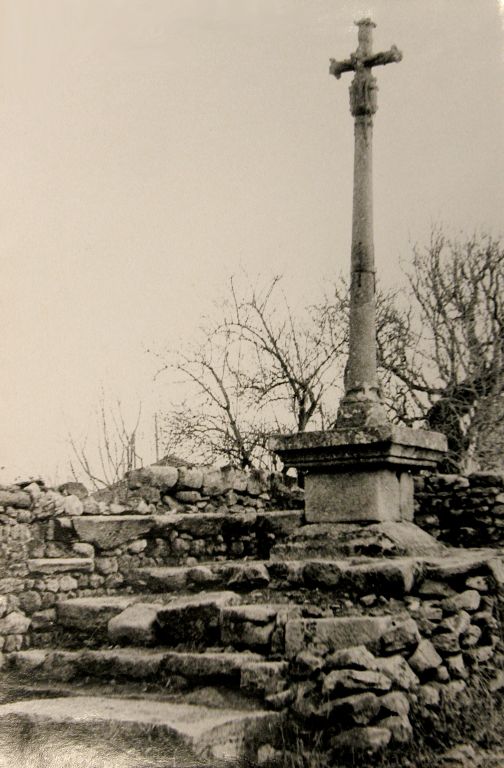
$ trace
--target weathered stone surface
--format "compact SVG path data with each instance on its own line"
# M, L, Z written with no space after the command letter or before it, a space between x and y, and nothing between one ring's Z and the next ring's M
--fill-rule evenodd
M173 646L184 642L198 644L206 643L211 644L215 643L218 638L220 619L222 608L240 603L240 598L236 593L228 591L181 597L170 602L158 610L157 619L159 627L159 638L165 644Z
M175 566L164 566L160 567L145 567L132 570L129 576L129 581L139 589L147 591L162 592L178 592L182 590L187 586L188 578L188 574L198 570L201 575L201 568L191 568ZM198 586L202 587L204 582L200 582Z
M383 716L393 716L397 715L402 716L407 716L410 709L410 704L408 698L404 693L397 691L392 691L380 697L379 701Z
M72 551L78 556L88 558L93 558L95 553L93 545L88 543L80 542L76 542L72 544Z
M370 471L354 471L323 474L322 472L307 475L305 479L305 513L307 522L316 522L395 521L401 520L401 501L400 484L396 473L388 470L372 470Z
M269 584L270 578L267 568L264 564L256 563L245 563L241 564L242 567L235 569L234 573L230 576L227 582L229 587L238 590L248 590L256 588L263 588Z
M391 617L339 617L337 618L292 620L287 622L285 634L285 648L287 657L292 658L303 649L323 643L331 650L338 650L351 647L358 643L362 644L377 641L391 626Z
M391 739L391 732L388 728L367 726L369 727L357 727L343 732L337 736L331 739L331 745L337 754L339 750L349 751L350 750L354 752L369 751L374 752L384 748L388 745Z
M478 591L474 590L467 590L462 593L448 598L442 602L442 606L446 613L447 612L454 613L460 611L474 612L478 610L481 602L481 597Z
M74 481L68 481L58 486L58 491L65 496L73 495L82 501L90 495L86 487L82 483Z
M83 515L83 504L80 498L76 495L66 495L64 501L64 510L65 514L71 517Z
M454 596L457 592L445 582L431 579L426 579L421 585L418 590L418 593L423 597L437 598L439 599Z
M448 617L438 624L437 630L440 632L452 632L458 636L466 632L469 628L471 624L471 616L465 611L463 610Z
M468 676L468 671L465 666L462 654L458 654L450 656L446 659L446 664L451 676L457 679L466 679Z
M376 659L373 654L362 645L339 650L329 655L325 658L325 665L329 670L334 669L351 669L370 670L375 669Z
M58 620L62 626L75 628L84 631L92 632L96 629L105 627L110 619L124 610L134 602L141 600L141 596L129 595L85 597L75 598L59 602L56 607Z
M32 613L40 608L42 603L42 599L39 592L32 590L19 594L19 606L23 612L31 614ZM6 596L2 596L5 601L5 610L0 610L0 617L5 614L7 607L7 601Z
M181 489L198 490L202 488L203 482L203 471L196 467L180 467L178 477L177 488Z
M407 715L403 715L401 716L391 716L379 721L379 726L385 728L392 734L392 739L395 743L402 744L407 743L413 739L413 730Z
M438 652L444 655L458 653L460 649L459 635L453 632L448 632L441 634L433 635L431 639L432 640L432 644Z
M322 693L326 695L331 695L340 692L370 691L377 692L385 692L390 690L392 684L390 679L381 673L367 670L334 670L324 678L322 686Z
M101 574L106 576L112 574L117 573L118 569L118 561L116 557L96 557L94 561L94 565L97 573Z
M441 699L439 689L429 684L425 684L420 687L418 692L419 700L420 704L427 707L438 707Z
M304 678L305 677L309 677L319 672L324 666L324 659L320 656L305 650L297 654L291 667L290 672L292 676Z
M73 697L34 699L0 705L0 721L5 718L18 719L30 723L30 733L35 741L42 741L48 723L78 724L80 732L87 730L87 738L95 737L99 723L113 724L116 732L128 733L134 724L139 739L151 733L153 729L170 737L174 745L172 755L167 749L165 758L169 760L180 753L183 746L192 750L194 755L216 760L223 758L236 761L245 742L259 731L273 736L281 721L278 714L259 710L249 711L214 709L177 702L129 699L95 696L78 696Z
M248 662L241 667L240 688L245 692L257 696L264 696L273 694L278 692L285 686L285 677L288 666L287 662L283 661L265 661L261 662Z
M221 613L221 638L223 643L238 646L243 646L251 648L269 646L274 628L278 607L271 605L247 605L224 608Z
M386 654L415 649L420 640L420 634L416 622L411 619L395 619L391 622L391 626L384 632L380 639L380 645L382 653Z
M174 487L177 483L179 476L179 471L176 467L159 465L150 465L146 470L147 476L150 484L163 490L168 490Z
M53 574L67 572L75 572L88 573L92 572L94 568L94 564L92 558L78 557L73 558L35 558L28 560L28 568L31 574Z
M141 515L122 515L117 517L105 516L84 516L73 519L73 525L77 535L81 541L93 544L100 549L113 549L125 543L141 538L150 531L153 524L152 518Z
M237 653L229 652L220 653L208 651L204 653L188 652L173 652L164 652L162 666L162 671L165 673L181 675L187 678L201 678L238 677L243 666L264 661L263 657L257 654L246 652Z
M381 672L391 679L396 686L404 690L413 690L417 688L420 682L417 676L403 657L399 654L385 658L380 657L375 660L375 664L373 668Z
M56 610L52 608L51 609L47 609L33 613L31 620L31 629L34 631L46 631L54 626L56 619Z
M162 609L162 604L158 603L136 603L129 606L119 614L110 619L108 623L108 634L112 643L128 643L142 645L150 645L155 643L158 639L158 632L157 617L158 611Z
M21 490L0 490L0 506L19 508L30 508L32 503L30 494Z
M374 693L366 692L340 698L329 701L323 708L324 713L334 722L343 723L350 723L357 726L359 725L363 726L368 724L378 713L380 709L380 699Z
M30 618L26 616L22 613L17 611L13 611L4 616L0 621L0 635L9 635L24 634L28 629L30 625Z
M421 640L414 653L409 660L409 664L414 671L416 673L421 677L434 672L442 663L442 659L431 642L425 639Z

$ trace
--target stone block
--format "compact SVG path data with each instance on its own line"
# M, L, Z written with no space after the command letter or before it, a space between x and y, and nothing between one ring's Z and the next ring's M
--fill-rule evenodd
M129 643L135 645L152 645L156 643L158 639L158 630L157 617L158 611L162 609L163 605L154 603L135 603L108 621L108 634L112 643Z
M158 611L157 618L159 627L158 634L161 641L165 644L173 646L183 643L187 643L191 645L214 644L219 638L221 611L226 607L238 603L240 599L234 592L223 591L197 595L190 595L176 599L165 605Z
M370 691L377 693L383 693L389 691L392 685L391 680L386 676L379 672L364 670L334 670L324 678L322 686L322 694L327 695L341 694L345 692Z
M391 739L391 732L388 728L371 726L365 727L356 727L342 733L331 739L331 745L337 754L339 750L349 751L354 753L365 752L376 752L386 747L389 743Z
M407 715L403 715L401 716L392 716L379 721L380 727L386 728L391 733L392 741L398 744L402 744L410 742L413 737L413 729Z
M266 661L262 662L251 662L243 665L241 669L240 682L240 689L249 694L257 696L264 696L274 694L280 691L285 685L285 677L288 666L287 662L281 661Z
M93 570L93 562L92 558L76 557L74 558L33 558L28 560L28 568L30 573L44 575L71 572L91 573Z
M325 657L325 665L329 670L334 669L346 669L371 670L375 668L376 658L365 646L361 645L350 648L339 650Z
M390 628L392 619L388 617L337 617L333 618L313 619L300 619L287 621L285 632L285 649L287 658L292 658L302 650L322 644L326 646L333 651L351 647L357 644L365 644L378 641L383 634Z
M73 518L74 529L80 541L90 543L101 549L112 549L142 537L150 531L153 524L152 518L140 515L122 515L117 517L105 516L85 516Z
M203 481L203 472L201 469L194 467L179 467L177 487L180 489L197 490L202 489Z
M132 595L81 597L71 599L66 599L58 603L56 607L59 622L63 627L73 628L83 631L92 632L96 629L102 629L107 626L109 620L114 616L120 613L139 598Z
M397 521L401 520L400 503L400 483L395 472L387 470L371 470L367 471L353 471L330 474L308 474L305 479L305 514L307 522L319 523L330 522L370 522Z
M21 490L0 490L0 506L19 508L30 508L32 504L31 494Z
M420 635L417 624L412 618L401 620L393 620L389 629L381 636L380 643L381 652L385 655L390 653L392 654L399 651L414 650L420 641Z
M419 645L409 660L409 664L416 674L422 677L428 674L434 673L438 667L442 666L442 659L433 644L429 640L425 639L420 641Z
M64 501L64 510L65 514L71 517L75 516L79 516L83 514L83 504L80 498L76 495L72 495L65 496Z
M324 711L327 715L330 721L340 723L349 723L356 726L363 726L368 725L370 721L374 719L380 710L380 700L374 693L366 692L331 700L324 707Z
M28 631L31 621L25 614L17 611L12 611L5 616L4 618L0 619L0 635L21 635Z

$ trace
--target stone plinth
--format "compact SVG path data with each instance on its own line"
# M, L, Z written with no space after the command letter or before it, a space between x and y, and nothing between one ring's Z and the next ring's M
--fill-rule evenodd
M287 467L294 467L305 474L305 514L308 522L356 522L411 521L413 517L413 485L411 473L436 466L446 450L446 438L438 433L385 424L374 428L358 429L339 429L323 432L309 432L271 438L270 446L280 457Z

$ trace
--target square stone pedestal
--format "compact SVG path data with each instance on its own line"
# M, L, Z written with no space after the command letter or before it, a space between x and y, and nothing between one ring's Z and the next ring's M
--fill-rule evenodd
M324 432L310 432L271 437L270 446L280 457L286 466L301 470L305 477L305 512L307 523L409 521L413 520L413 473L428 468L433 469L446 451L446 438L439 433L389 425L384 425L370 429L340 429Z

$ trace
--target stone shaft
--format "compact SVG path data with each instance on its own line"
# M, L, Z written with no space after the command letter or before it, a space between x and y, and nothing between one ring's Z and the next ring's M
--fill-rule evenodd
M377 373L376 328L376 280L374 260L372 178L372 148L373 114L377 111L376 81L370 68L376 64L400 59L400 54L393 51L376 57L372 53L372 31L374 24L368 18L357 23L358 29L358 49L347 62L333 62L331 71L337 76L343 71L353 70L355 74L350 89L350 107L355 123L354 173L350 300L349 354L345 377L345 394L340 406L336 426L341 428L374 426L386 422L386 413L381 401Z

